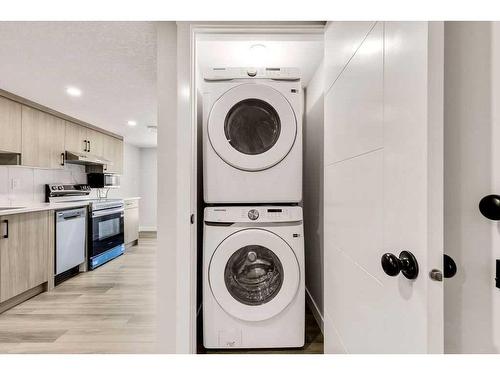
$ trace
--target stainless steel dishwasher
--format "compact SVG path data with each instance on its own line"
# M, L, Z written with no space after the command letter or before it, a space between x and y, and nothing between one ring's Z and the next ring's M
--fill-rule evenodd
M75 208L56 212L56 248L55 271L56 276L61 275L86 261L86 232L87 208Z

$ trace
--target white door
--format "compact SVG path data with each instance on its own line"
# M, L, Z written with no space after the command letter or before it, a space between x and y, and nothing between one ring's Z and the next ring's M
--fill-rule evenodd
M208 134L210 142L216 153L227 163L236 168L249 171L257 171L269 168L280 162L290 151L295 141L297 130L297 125L294 112L288 100L278 91L267 85L250 83L237 86L228 91L215 102L211 110L208 121Z
M325 36L325 81L324 208L324 299L325 353L421 353L442 351L442 283L430 278L431 269L442 269L442 177L442 70L443 36L442 23L412 22L336 22L328 24ZM401 273L390 277L382 268L381 259L385 253L394 253L388 272L406 269L405 261L394 262L403 250L411 252L418 263L418 275L411 280Z

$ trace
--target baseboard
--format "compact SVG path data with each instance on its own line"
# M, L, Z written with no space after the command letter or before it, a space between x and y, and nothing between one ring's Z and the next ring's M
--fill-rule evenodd
M322 333L324 334L324 321L323 316L320 311L316 303L312 297L309 291L306 286L305 291L306 289L306 302L311 311L312 312L315 319L319 326Z
M0 314L33 297L45 291L48 287L47 282L26 291L10 299L0 303Z
M157 232L155 231L140 231L139 234L139 238L157 238Z
M155 226L140 226L139 229L140 233L141 231L148 232L155 232L157 231L157 227Z
M125 244L125 248L127 249L134 246L138 245L138 239L135 240L129 243Z

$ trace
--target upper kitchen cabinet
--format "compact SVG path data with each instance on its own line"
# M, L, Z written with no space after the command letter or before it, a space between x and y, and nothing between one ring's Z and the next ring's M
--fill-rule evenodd
M66 124L66 136L65 147L66 151L81 153L86 152L98 156L103 156L104 139L106 136L101 132L67 121Z
M87 152L88 150L87 128L71 122L65 121L65 150L67 151L79 153Z
M91 129L87 129L87 139L89 143L89 153L90 153L97 156L103 156L104 140L105 136L104 134L97 131Z
M65 148L65 124L64 120L33 108L22 105L22 141L21 164L25 166L47 168L62 168Z
M21 133L22 135L21 116L22 111L20 104L0 96L0 152L15 153L21 153Z
M110 160L112 164L104 166L104 172L109 173L123 174L123 141L117 138L110 136L104 136L103 141L104 139L103 145L104 143L103 156L104 158Z

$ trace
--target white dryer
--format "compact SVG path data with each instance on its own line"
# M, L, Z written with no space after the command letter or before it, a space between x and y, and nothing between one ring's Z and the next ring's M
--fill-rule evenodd
M232 207L206 207L204 215L203 284L203 340L205 348L259 348L300 347L304 346L305 328L305 310L304 251L302 213L301 206L260 206L250 207L234 206Z
M254 203L296 203L302 200L302 123L303 99L298 68L263 68L259 69L235 68L222 68L205 71L203 89L203 135L204 201L211 204Z

